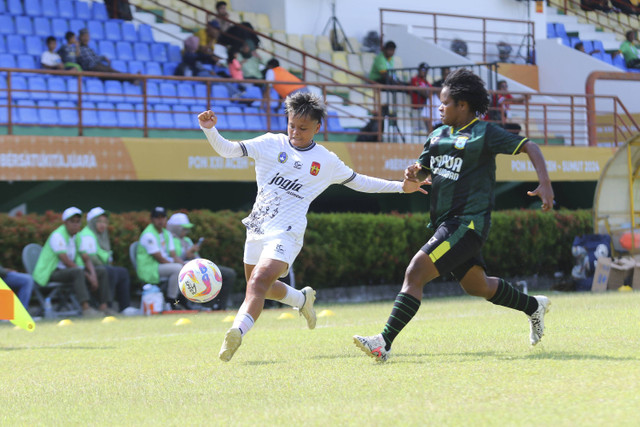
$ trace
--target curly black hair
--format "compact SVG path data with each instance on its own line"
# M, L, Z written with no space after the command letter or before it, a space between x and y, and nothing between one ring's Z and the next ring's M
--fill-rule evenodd
M322 99L318 96L309 92L298 92L285 98L285 112L287 115L291 114L295 117L307 117L320 123L324 120L327 114L326 107Z
M478 75L474 74L471 70L463 68L459 68L448 75L443 84L449 87L449 93L456 103L460 101L466 101L469 105L470 109L477 115L482 115L486 113L490 104L490 98L483 81Z

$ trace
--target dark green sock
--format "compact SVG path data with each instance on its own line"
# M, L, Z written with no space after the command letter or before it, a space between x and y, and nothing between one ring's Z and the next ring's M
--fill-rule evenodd
M523 312L530 316L538 309L538 303L536 299L521 292L515 288L508 282L502 279L499 279L498 287L494 296L490 299L488 301L494 304L503 306L518 310Z
M421 301L406 293L401 292L396 297L392 311L388 319L382 334L386 344L385 349L389 350L394 339L406 325L414 316L420 307Z

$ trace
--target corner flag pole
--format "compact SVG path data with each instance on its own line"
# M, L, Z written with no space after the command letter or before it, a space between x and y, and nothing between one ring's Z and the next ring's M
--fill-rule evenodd
M0 280L0 319L5 320L10 320L15 325L30 332L33 332L35 328L35 323L16 295L1 278Z

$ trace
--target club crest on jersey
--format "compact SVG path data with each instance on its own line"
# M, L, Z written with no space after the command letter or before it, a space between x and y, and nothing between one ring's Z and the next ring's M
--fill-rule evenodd
M321 164L317 162L313 162L310 169L310 174L314 176L316 176L319 174L320 170Z
M281 163L285 163L287 161L288 157L286 153L284 152L280 152L278 157L278 161Z
M465 149L464 148L469 138L468 136L460 136L458 137L457 137L454 143L454 147L459 150Z

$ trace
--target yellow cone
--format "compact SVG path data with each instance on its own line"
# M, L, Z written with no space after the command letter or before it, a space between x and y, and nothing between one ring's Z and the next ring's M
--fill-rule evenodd
M60 321L59 321L57 325L58 326L68 326L73 325L73 322L69 319L64 319Z
M618 291L623 292L628 292L633 291L633 289L632 287L627 285L624 285L620 287L619 286Z
M222 322L229 323L234 321L235 320L235 316L233 315L228 315L222 319Z
M177 326L178 326L190 324L193 323L187 318L180 318L173 324Z
M118 319L116 317L112 316L106 316L108 317L104 317L101 322L104 323L109 323L116 322Z
M285 312L281 313L277 319L277 320L294 319L295 317L294 315L288 312Z
M335 313L331 310L327 309L323 309L317 316L318 317L328 317L335 316Z

